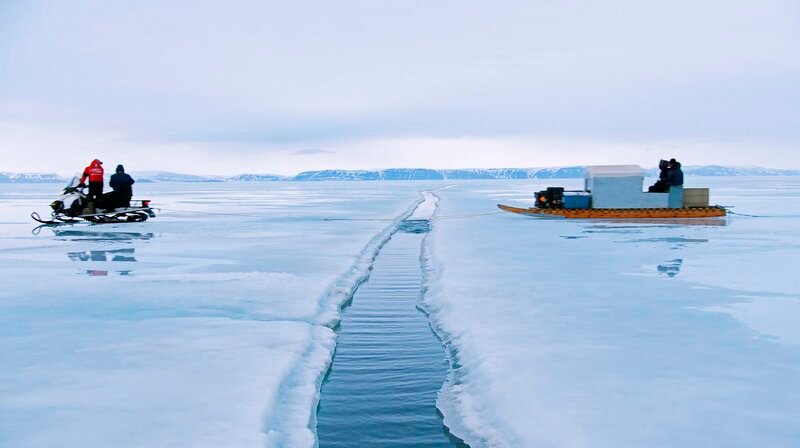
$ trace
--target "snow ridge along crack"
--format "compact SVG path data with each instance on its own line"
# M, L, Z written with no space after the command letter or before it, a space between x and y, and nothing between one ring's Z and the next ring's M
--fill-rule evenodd
M439 274L441 267L436 264L432 252L432 239L436 237L432 232L425 235L422 245L421 261L423 274L423 282L421 299L418 307L428 318L432 331L443 344L448 364L448 371L446 380L441 389L437 401L437 410L441 414L444 425L453 436L468 447L511 446L503 443L492 443L503 439L502 433L489 426L481 425L484 431L480 434L470 430L463 420L466 415L479 415L480 411L470 399L469 393L463 388L461 379L464 373L459 354L453 336L443 329L436 317L438 310L430 299L432 287ZM439 197L434 194L438 201Z

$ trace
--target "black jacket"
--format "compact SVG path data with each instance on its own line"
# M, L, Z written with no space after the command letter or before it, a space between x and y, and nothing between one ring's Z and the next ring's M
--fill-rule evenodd
M671 186L682 186L684 182L684 175L679 163L674 167L670 169L668 177L666 183Z
M121 164L117 169L116 173L111 176L109 184L113 191L123 197L129 199L132 197L132 186L135 182L131 176L124 172L124 169Z

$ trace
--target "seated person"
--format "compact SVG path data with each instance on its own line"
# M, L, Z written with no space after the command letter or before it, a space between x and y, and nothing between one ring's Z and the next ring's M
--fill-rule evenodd
M667 180L669 176L669 162L662 159L659 163L659 167L660 171L659 178L654 185L649 187L648 192L667 192L669 189L669 185L667 184Z
M126 208L130 207L130 201L132 197L132 186L135 182L129 174L125 173L123 165L121 164L117 166L115 174L111 176L109 184L112 189L115 197L114 200L115 202L114 207L107 207L110 208Z
M684 182L684 177L683 173L681 169L681 164L673 158L669 162L669 166L667 178L666 183L669 187L676 186L682 186Z

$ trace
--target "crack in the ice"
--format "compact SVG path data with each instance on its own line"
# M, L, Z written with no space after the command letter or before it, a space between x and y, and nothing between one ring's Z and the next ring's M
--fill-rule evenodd
M318 302L317 312L310 319L278 319L282 321L301 322L313 327L324 327L333 330L340 324L342 311L352 300L359 287L368 280L376 260L381 250L396 233L403 230L403 223L413 215L419 206L425 202L425 193L432 195L436 200L433 211L425 226L425 233L431 230L434 216L438 211L438 202L441 198L432 190L420 192L422 196L388 226L369 241L352 267L332 284ZM316 391L307 421L306 429L313 433L315 447L319 444L316 432L316 411L319 406L321 387L326 376L330 373L336 346L329 348L324 366L309 366L315 350L320 348L317 340L312 340L280 386L278 396L284 406L276 406L272 415L265 417L264 432L268 437L268 443L284 444L286 429L280 424L299 417L291 415L291 403L298 401L292 393L302 377L301 373L317 372L314 381ZM428 234L423 239L421 247L420 261L423 274L423 287L417 307L428 319L432 332L443 345L448 365L448 376L440 391L440 399L446 388L457 384L461 365L456 348L449 337L436 323L424 298L430 279L430 269L427 253ZM445 424L446 417L437 402L437 413L443 418L443 427L447 436L457 448L469 447L465 441ZM423 230L418 220L413 220L409 226L409 231ZM472 435L472 440L482 440L476 436ZM255 318L251 320L269 320Z
M316 314L307 323L312 326L325 327L332 331L340 322L342 307L352 299L359 286L367 280L377 257L383 247L400 228L400 223L411 215L424 200L424 196L415 201L406 211L399 216L386 228L369 241L352 267L335 281L319 300ZM306 365L310 361L317 342L313 339L279 387L278 397L284 406L276 406L271 416L265 416L263 430L267 437L267 442L271 446L282 446L285 441L286 428L280 423L299 418L292 414L292 404L300 400L292 394L302 373L315 372L314 385L316 392L309 414L305 417L307 429L313 434L314 446L319 446L316 434L316 409L319 404L320 391L324 375L329 371L335 351L335 345L329 349L324 366L314 369Z
M370 265L370 271L379 257L382 249L396 233L429 233L432 229L434 218L438 210L438 205L440 198L433 190L421 192L423 199L415 207L411 215L400 221L389 237L375 254ZM425 262L424 250L427 239L427 234L421 241L418 260L420 271L423 277L419 294L415 308L425 316L430 330L433 335L443 348L448 367L447 377L440 390L444 389L461 366L457 352L452 344L441 337L441 333L424 303L424 295L427 289L428 279ZM443 433L455 448L470 448L467 443L451 431L444 422L444 415L438 407L434 410L441 420ZM331 373L336 354L336 347L334 351L331 361L322 379L322 385ZM351 305L358 292L358 286L352 294L341 306L340 313L346 307ZM429 201L433 202L424 210L419 210ZM320 411L319 403L315 410Z

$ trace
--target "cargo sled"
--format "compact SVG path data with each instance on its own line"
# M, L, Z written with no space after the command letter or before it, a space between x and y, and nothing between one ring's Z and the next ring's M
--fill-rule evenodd
M579 191L568 191L560 187L551 187L537 193L535 207L522 208L498 204L499 209L512 213L535 217L579 219L617 219L654 220L724 218L727 214L726 209L720 206L709 206L709 188L687 188L672 186L668 192L643 192L643 171L637 164L624 166L595 166L587 168L584 189Z

